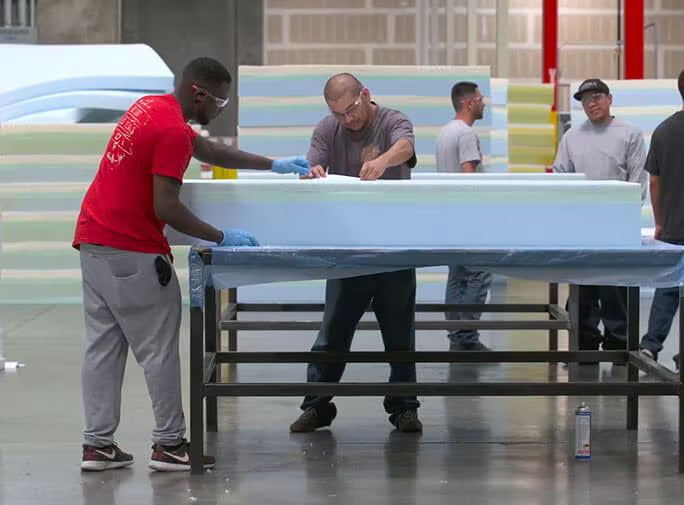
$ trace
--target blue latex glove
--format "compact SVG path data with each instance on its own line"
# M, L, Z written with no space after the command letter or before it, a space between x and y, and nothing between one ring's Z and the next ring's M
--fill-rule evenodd
M252 234L242 229L223 230L223 240L217 245L222 246L259 246L260 244Z
M295 173L301 176L310 174L310 166L309 161L302 157L298 156L285 158L272 161L272 171L276 173L283 174Z

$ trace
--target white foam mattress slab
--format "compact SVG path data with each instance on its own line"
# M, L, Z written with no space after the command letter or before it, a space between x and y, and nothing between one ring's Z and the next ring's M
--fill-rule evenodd
M199 217L219 228L243 228L253 233L263 246L388 247L549 247L615 248L639 246L640 242L640 189L638 184L613 181L571 181L457 180L361 181L357 179L333 180L189 180L183 184L181 195L183 202ZM169 237L174 244L197 243L170 230Z
M563 180L586 180L585 173L553 173L535 172L525 173L507 172L503 173L481 172L472 173L448 172L413 172L411 175L412 180L458 180L462 179L467 180L477 179L488 180L515 180L519 181L532 180L552 181ZM287 174L283 175L274 173L270 171L238 170L238 179L287 179L298 180L299 176L295 174ZM334 175L329 175L328 178L333 179L345 180L350 179L349 177Z

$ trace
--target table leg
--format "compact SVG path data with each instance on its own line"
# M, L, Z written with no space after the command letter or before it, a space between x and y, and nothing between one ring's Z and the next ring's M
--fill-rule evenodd
M678 448L678 469L679 473L684 473L684 367L681 366L681 354L684 349L684 287L680 286L679 293L680 297L679 304L679 351L680 355L679 384L679 394L678 396L679 402L678 433L679 431Z
M204 336L206 353L216 353L220 345L220 332L217 322L220 311L220 307L217 307L217 299L221 293L212 286L207 286L205 290L205 319L204 317L205 331ZM206 411L206 428L208 432L217 432L217 397L212 396L205 399ZM217 383L217 370L218 364L216 364L209 379L210 383ZM205 377L203 371L202 377Z
M232 352L237 351L237 330L228 330L228 351ZM228 292L228 298L227 303L230 305L237 304L237 288L230 288L226 291ZM237 320L237 309L231 317L231 320Z
M638 350L639 334L639 287L627 287L627 311L628 315L627 328L627 351L630 352ZM636 430L638 427L638 417L639 399L638 395L627 395L627 415L626 424L628 430ZM639 382L639 369L635 366L627 364L627 378L628 382Z
M549 305L558 305L558 283L550 283L549 286L548 299L549 297ZM558 351L558 330L554 329L549 329L549 351Z
M203 465L202 465L204 442L203 384L204 368L203 312L202 307L191 307L190 312L190 416L191 438L190 454L191 462L191 473L198 474L203 472Z

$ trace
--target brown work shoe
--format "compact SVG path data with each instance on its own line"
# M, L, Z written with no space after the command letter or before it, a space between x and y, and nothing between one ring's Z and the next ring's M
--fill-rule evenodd
M416 410L405 410L398 415L394 421L395 426L398 431L407 433L422 432L423 428L421 421L418 418Z
M334 417L323 418L318 412L315 407L308 407L290 426L290 432L299 433L311 432L319 428L329 426L334 418Z

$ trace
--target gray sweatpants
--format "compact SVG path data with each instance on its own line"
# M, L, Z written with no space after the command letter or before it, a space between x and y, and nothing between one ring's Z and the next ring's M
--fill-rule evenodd
M165 286L160 286L154 260L161 255L134 252L86 244L82 244L80 255L84 300L86 330L82 374L83 399L85 419L84 444L100 447L110 445L120 421L121 391L129 346L138 364L143 368L155 418L155 426L152 437L153 442L165 445L177 445L182 441L186 429L182 406L179 349L179 335L181 315L181 299L179 283L173 268L170 282Z

